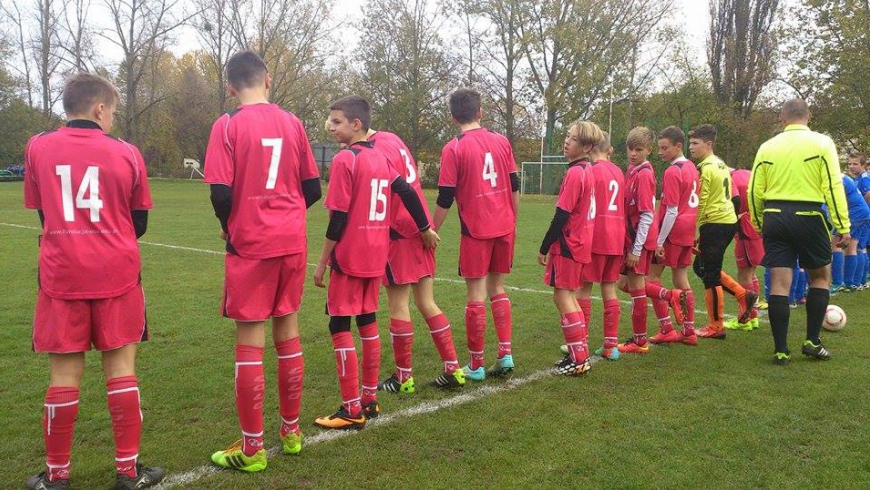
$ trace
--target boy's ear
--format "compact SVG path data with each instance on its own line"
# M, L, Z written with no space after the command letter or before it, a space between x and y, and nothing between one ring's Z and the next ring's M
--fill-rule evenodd
M237 94L236 91L233 87L229 82L225 82L225 86L227 91L231 97L236 97Z
M362 125L363 127L361 120L357 118L355 118L352 122L352 127L355 133L356 132L361 132L362 130Z
M265 87L267 90L271 88L272 80L271 75L267 72L265 75L264 81Z

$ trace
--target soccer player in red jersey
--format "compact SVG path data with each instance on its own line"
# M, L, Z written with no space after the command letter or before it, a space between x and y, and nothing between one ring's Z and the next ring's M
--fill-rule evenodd
M389 216L393 194L397 194L415 223L424 247L433 248L439 240L438 235L431 229L429 219L417 194L367 138L371 117L370 105L360 96L347 96L329 105L329 134L340 144L347 147L334 156L330 169L330 179L325 206L331 213L325 241L314 274L315 286L324 287L324 277L327 264L331 267L327 295L327 311L343 403L334 414L317 418L315 424L328 429L363 429L367 419L376 418L379 414L377 394L380 359L380 342L376 317L380 283L386 269L389 251ZM351 316L355 316L362 343L362 397L359 392L359 368L350 325Z
M698 190L699 178L696 166L682 154L686 136L681 129L675 126L670 126L661 131L658 136L658 150L660 158L669 164L664 173L662 185L662 197L658 213L659 231L654 261L650 269L649 282L653 287L661 286L661 277L665 267L671 268L674 287L685 292L684 319L681 332L674 329L667 314L667 300L661 295L652 298L655 311L660 323L660 331L648 340L653 343L683 343L689 345L698 345L694 327L694 297L688 278L687 268L692 264L694 238L699 200Z
M146 232L148 211L153 207L143 157L136 147L109 135L119 98L118 90L108 81L96 75L81 73L68 80L63 90L63 107L69 121L65 127L31 137L25 152L24 206L38 211L43 231L39 253L39 287L33 327L33 349L50 357L50 378L44 404L43 427L47 470L26 480L29 489L69 489L71 445L79 406L79 389L85 366L85 353L93 346L101 353L115 445L116 488L146 488L156 485L165 475L161 468L147 468L138 463L142 419L135 365L137 343L148 339L144 296L140 278L141 262L137 239Z
M413 291L416 306L423 316L443 363L444 371L430 384L439 388L460 388L466 383L458 362L448 319L435 302L433 283L435 268L434 249L425 246L416 224L400 200L393 199L391 203L389 252L386 271L382 281L387 291L390 314L390 333L396 368L396 372L377 385L379 389L394 393L413 393L415 389L412 367L412 352L414 329L409 310L410 295ZM391 167L413 188L422 204L428 220L429 214L420 183L418 168L411 152L398 135L384 131L376 131L369 129L368 140L387 158Z
M510 143L505 137L481 126L482 111L480 94L473 89L460 89L451 94L449 104L451 115L463 133L449 142L442 149L439 183L439 194L433 222L436 231L440 229L454 200L457 201L461 232L459 259L459 274L465 279L467 288L466 325L467 341L471 359L463 370L467 379L482 381L487 375L502 376L510 373L514 366L511 347L512 330L511 305L504 288L504 277L512 269L519 191L516 163ZM485 299L489 295L498 343L497 362L488 372L484 368L484 344L486 325Z
M615 360L619 358L618 343L618 333L620 314L620 303L617 297L616 285L623 262L626 223L623 198L624 188L624 177L622 171L614 164L607 159L611 146L609 137L605 132L603 140L598 142L590 153L591 163L590 168L594 178L594 211L589 213L593 218L593 237L591 262L583 268L583 285L578 294L578 300L588 324L592 317L591 293L594 282L600 285L604 306L603 324L604 328L604 345L595 352L606 359Z
M211 200L222 229L221 236L226 242L225 279L222 314L236 322L235 375L235 400L243 438L223 451L215 452L211 458L215 464L248 472L264 470L267 464L263 430L264 378L263 361L266 319L272 318L272 335L278 358L279 407L282 421L279 432L285 454L298 454L302 446L302 435L298 425L304 369L297 314L301 304L307 264L306 210L321 197L318 171L301 121L294 115L267 101L271 80L264 61L253 51L240 51L228 60L226 71L229 92L241 103L237 108L221 116L213 125L206 154L205 182L211 184Z
M577 292L582 286L583 269L592 261L592 227L586 225L594 219L594 204L595 177L590 165L591 151L606 138L598 126L588 121L577 121L568 129L563 146L563 153L569 162L568 169L561 186L554 216L539 249L538 263L546 268L544 283L554 288L553 299L561 318L561 326L566 345L567 355L556 364L556 373L568 376L583 376L592 369L588 359L588 331L586 319L577 299Z
M751 174L750 170L742 167L731 172L735 204L738 215L738 228L735 237L734 251L736 264L738 269L738 280L742 287L755 293L756 297L761 297L759 283L756 274L756 270L764 256L763 240L759 234L752 225L748 207L747 192ZM726 328L744 330L753 330L759 327L757 307L753 306L749 323L741 324L736 318L724 324Z

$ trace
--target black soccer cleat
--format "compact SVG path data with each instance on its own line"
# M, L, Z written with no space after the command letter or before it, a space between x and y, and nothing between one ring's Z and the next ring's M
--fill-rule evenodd
M574 377L581 377L587 375L591 369L591 364L588 359L587 359L580 363L576 363L572 360L570 355L566 355L562 360L558 362L553 372L558 375Z
M376 419L379 416L380 410L378 402L374 401L366 404L362 404L363 414L366 420Z
M461 369L457 369L452 373L447 373L445 372L436 377L430 384L432 386L441 389L446 389L444 390L462 388L466 382L463 370Z
M802 354L806 356L814 358L820 360L830 360L832 357L831 353L820 343L816 345L811 340L805 340L802 347Z
M115 490L136 490L148 488L155 486L164 478L165 474L164 469L157 467L145 467L141 464L137 464L137 477L135 478L120 474L116 476Z
M71 487L68 479L62 479L54 482L50 482L45 471L37 475L29 477L26 482L26 488L29 490L67 490Z

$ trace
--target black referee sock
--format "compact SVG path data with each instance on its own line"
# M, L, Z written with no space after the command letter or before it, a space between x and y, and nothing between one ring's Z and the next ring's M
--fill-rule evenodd
M819 335L827 308L829 304L830 292L828 288L809 288L806 299L807 330L806 335L806 339L812 341L815 345L819 345L821 341Z
M768 314L775 345L775 352L780 353L789 353L787 340L790 314L789 300L788 296L770 295L768 302Z

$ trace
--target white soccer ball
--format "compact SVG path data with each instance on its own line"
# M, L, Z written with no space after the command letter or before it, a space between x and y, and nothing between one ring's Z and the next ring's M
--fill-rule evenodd
M826 312L823 322L823 326L826 330L835 332L841 330L846 326L847 318L843 309L835 305L829 305Z

